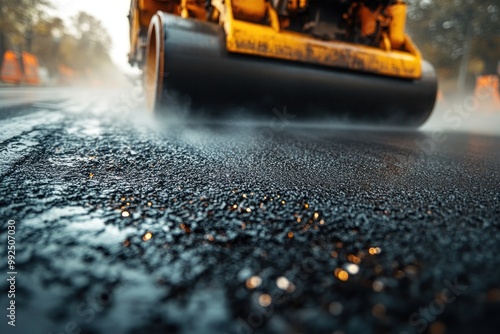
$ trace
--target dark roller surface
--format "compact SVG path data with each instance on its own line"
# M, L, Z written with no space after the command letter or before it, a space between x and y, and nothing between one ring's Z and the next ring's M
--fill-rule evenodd
M205 116L227 110L243 107L248 111L265 114L276 108L286 106L301 110L297 117L310 120L327 120L332 119L374 124L417 126L427 119L433 107L436 94L436 81L433 68L430 64L424 63L424 74L421 80L407 80L360 73L354 73L330 68L309 66L295 62L268 60L258 57L228 54L225 49L225 37L221 27L208 23L184 20L168 14L163 14L165 36L165 73L163 106L166 113L180 103Z
M0 110L0 253L5 261L7 219L16 219L17 327L6 327L6 263L2 263L0 334L59 334L76 325L82 334L177 333L272 333L369 334L388 333L498 333L500 316L500 138L447 132L436 143L434 134L416 131L388 132L377 130L288 127L276 126L271 117L263 118L261 126L232 125L206 128L179 124L161 128L139 121L145 117L130 100L131 92L95 92L60 104L52 101ZM353 261L358 263L358 272L342 282L335 275L336 268L352 268ZM255 274L262 279L260 286L250 290L245 281ZM277 287L281 275L294 285L287 292ZM270 306L261 307L258 299L267 293L273 297ZM369 255L369 247L380 247L379 254ZM441 302L443 289L450 303ZM55 90L50 90L52 100L60 94Z

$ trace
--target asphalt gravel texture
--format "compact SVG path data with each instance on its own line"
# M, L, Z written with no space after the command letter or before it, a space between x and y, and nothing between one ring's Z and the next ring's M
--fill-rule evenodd
M2 275L2 312L6 314L8 285L6 279L7 220L16 220L16 327L8 326L5 314L1 318L1 333L430 333L499 333L500 321L500 137L455 133L438 134L426 132L379 129L303 126L275 118L272 114L258 124L159 124L146 118L135 104L123 103L129 95L90 92L73 99L52 97L49 101L7 106L0 108L0 196Z

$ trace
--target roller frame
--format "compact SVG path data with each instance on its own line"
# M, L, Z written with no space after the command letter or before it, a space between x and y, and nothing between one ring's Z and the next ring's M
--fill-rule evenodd
M358 73L327 67L248 55L234 54L227 51L225 29L213 23L187 19L159 11L151 21L148 37L148 48L146 57L145 84L149 108L160 114L169 113L169 109L179 108L188 109L192 113L209 117L224 115L235 110L244 110L249 115L270 113L274 108L281 109L286 106L289 113L296 115L297 119L346 121L361 124L374 124L413 127L421 125L428 117L433 109L437 88L437 83L434 70L428 62L422 62L422 77L418 79L403 79L365 73Z

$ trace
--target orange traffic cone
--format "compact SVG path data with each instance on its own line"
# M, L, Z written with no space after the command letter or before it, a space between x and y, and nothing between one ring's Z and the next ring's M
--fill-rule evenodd
M34 85L38 85L40 84L39 71L39 66L37 58L35 55L26 52L22 52L22 59L24 67L24 71L23 82L29 84Z
M479 110L491 111L500 111L500 104L499 81L499 77L495 75L484 75L480 76L476 79L475 96L477 98Z
M23 75L19 60L15 52L10 50L6 51L3 57L3 61L2 66L0 72L0 81L8 83L19 84L22 80Z

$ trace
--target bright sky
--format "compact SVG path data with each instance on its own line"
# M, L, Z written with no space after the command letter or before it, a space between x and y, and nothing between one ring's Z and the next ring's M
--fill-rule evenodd
M87 12L98 19L106 29L112 39L112 47L110 55L115 64L124 71L131 73L132 69L127 61L127 56L129 49L129 32L127 16L130 4L130 0L53 0L57 7L55 15L57 15L64 19L69 23L69 18L81 11Z

